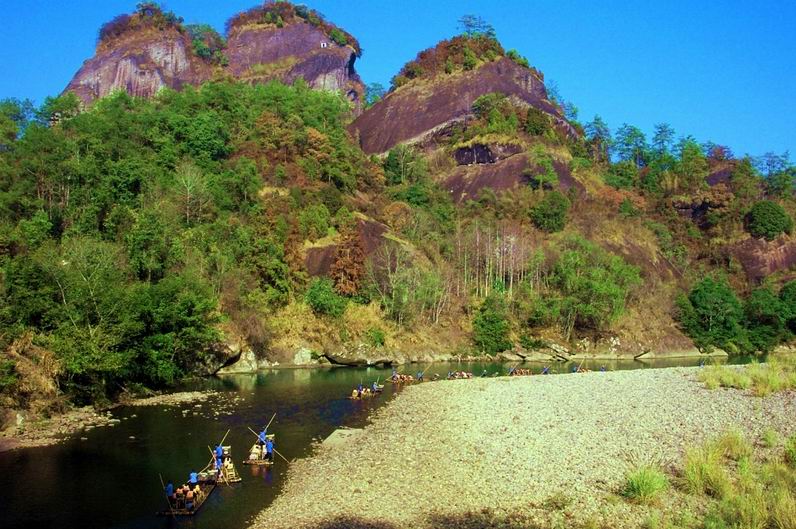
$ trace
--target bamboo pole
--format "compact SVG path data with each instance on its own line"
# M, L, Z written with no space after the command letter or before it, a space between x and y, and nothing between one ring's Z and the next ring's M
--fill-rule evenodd
M276 414L277 413L274 413L268 423L265 427L264 429L267 431L268 427L270 427L271 424L275 418Z
M290 461L286 458L279 452L274 448L273 451L288 463L290 463Z
M165 490L165 485L161 474L159 472L159 477L162 487L162 489L167 498L167 503L169 506L169 510L172 516L176 519L176 516L172 507L171 500L171 499L168 495Z
M227 436L230 432L232 430L228 429L224 436L219 444L219 445L223 445L223 443L225 440Z

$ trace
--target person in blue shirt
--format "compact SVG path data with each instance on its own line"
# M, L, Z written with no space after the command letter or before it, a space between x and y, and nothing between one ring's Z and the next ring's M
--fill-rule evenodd
M423 373L418 371L416 379L418 381L422 381L423 379Z
M220 460L223 459L223 448L220 443L219 445L216 446L215 451L216 458Z
M577 366L573 366L572 371L573 373L577 373L579 368Z
M274 444L272 440L268 439L266 442L265 446L266 452L266 457L269 461L273 461L273 454Z
M361 398L363 391L363 387L362 383L360 383L357 388L357 395L360 399Z
M375 380L372 384L372 390L374 393L380 391L380 389L376 381Z
M545 375L549 374L549 366L545 366L540 374Z
M257 444L261 446L265 445L267 438L267 432L265 428L258 434L258 437Z
M169 499L172 499L174 495L174 486L172 481L170 479L166 485L164 490L166 494Z
M195 487L198 483L198 475L196 471L194 470L193 469L189 475L189 484L193 487Z
M605 372L606 370L605 366L601 366L600 369L601 372Z
M508 376L512 376L515 370L515 368L514 367L510 367L508 372Z
M484 378L482 377L487 377L488 374L486 369L485 368L482 372L481 377Z

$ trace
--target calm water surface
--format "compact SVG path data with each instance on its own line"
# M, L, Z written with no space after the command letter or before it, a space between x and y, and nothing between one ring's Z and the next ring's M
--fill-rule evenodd
M179 407L122 407L112 412L122 422L114 427L99 428L80 434L88 440L76 438L55 446L0 453L0 473L6 480L0 491L0 528L107 528L130 529L157 528L236 529L248 527L253 518L279 494L288 464L279 459L271 469L240 465L255 438L246 427L261 428L275 412L277 417L270 429L276 436L276 449L289 459L308 456L312 440L323 439L341 426L360 427L367 424L369 413L394 397L394 388L387 383L384 396L361 402L345 398L359 381L368 384L389 376L390 369L340 369L292 369L265 371L254 375L237 375L199 381L180 390L213 389L221 392L198 408L191 405ZM186 481L192 467L199 471L210 460L209 446L214 446L229 429L226 445L230 445L242 483L218 487L196 516L178 521L156 517L154 512L167 508L158 474L177 483ZM608 370L697 365L699 360L670 360L645 363L629 361L587 363L583 366L596 370L603 364ZM467 364L435 364L426 371L426 378L459 369L475 372L506 373L506 364ZM573 364L556 364L551 367L555 372L570 372ZM424 366L410 366L411 373L422 370ZM533 367L538 373L540 364L526 364Z

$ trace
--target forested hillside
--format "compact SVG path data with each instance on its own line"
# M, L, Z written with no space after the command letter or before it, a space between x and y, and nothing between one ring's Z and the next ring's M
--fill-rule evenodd
M440 354L526 353L556 344L577 351L616 354L718 347L731 354L764 352L791 338L796 328L796 285L789 270L796 259L792 230L794 168L786 156L735 157L728 148L679 135L662 123L649 140L639 128L624 124L612 131L599 117L581 123L574 105L545 90L543 76L515 51L505 52L489 28L471 24L463 34L403 67L391 91L374 98L362 117L344 92L315 91L300 79L291 85L225 79L141 99L118 91L85 107L72 92L48 100L39 108L13 99L0 102L0 319L3 353L0 376L4 405L48 411L68 399L98 403L124 392L170 385L188 375L211 374L246 351L263 360L307 363L322 357L368 357L397 362ZM410 122L423 116L403 113L398 121L378 120L388 106L408 105L414 94L443 94L458 83L478 83L487 90L505 72L536 79L532 98L488 90L454 118L427 124L432 133L417 135ZM364 134L402 127L412 131L381 156L363 153Z

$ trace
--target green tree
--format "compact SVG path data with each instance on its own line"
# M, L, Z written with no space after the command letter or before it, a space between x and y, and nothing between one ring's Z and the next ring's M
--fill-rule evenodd
M624 262L622 258L606 251L594 244L580 237L571 237L565 241L563 250L553 269L551 283L558 291L560 297L554 300L568 339L575 329L587 329L602 330L615 321L624 311L628 297L633 289L641 283L638 269Z
M675 131L668 123L659 123L654 125L654 130L651 147L657 156L662 156L670 151L674 143Z
M633 162L637 168L641 168L646 164L646 160L648 148L645 134L637 127L625 123L616 131L614 143L615 151L621 160Z
M747 330L747 336L753 350L767 352L782 341L786 335L786 321L783 304L774 292L769 288L759 288L752 291L749 297L744 303L745 326Z
M305 300L315 313L338 318L342 316L346 309L347 303L347 299L339 294L335 291L333 282L329 278L314 279L305 295Z
M754 204L747 215L747 229L752 236L772 240L783 233L790 233L793 228L793 220L780 205L772 201L764 200Z
M566 196L558 191L553 191L546 194L540 203L533 207L531 211L531 219L536 227L542 230L550 233L560 231L565 227L570 203Z
M719 347L730 352L736 353L746 349L747 340L743 325L744 313L741 303L732 289L724 278L716 279L707 277L695 284L687 296L681 296L678 300L678 318L683 329L699 348Z
M493 292L484 300L473 321L473 339L479 350L492 355L510 349L513 345L509 337L510 327L508 316L508 310L502 294Z

